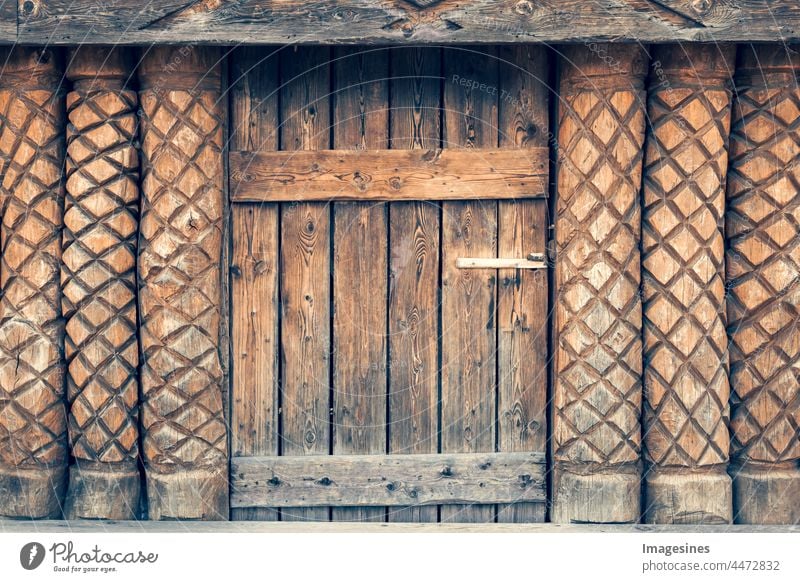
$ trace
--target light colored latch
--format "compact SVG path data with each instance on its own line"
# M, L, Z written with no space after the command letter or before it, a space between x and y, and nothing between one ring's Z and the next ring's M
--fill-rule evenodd
M525 258L456 258L456 267L460 269L547 269L544 253L531 253Z

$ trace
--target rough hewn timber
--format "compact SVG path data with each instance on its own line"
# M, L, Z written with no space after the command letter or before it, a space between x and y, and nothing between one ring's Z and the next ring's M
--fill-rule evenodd
M140 476L138 466L138 362L136 272L139 202L138 175L138 153L135 147L138 99L135 91L125 86L133 68L132 52L125 49L108 49L86 45L68 55L67 76L74 86L67 98L67 173L64 224L62 276L63 295L62 308L66 323L67 390L69 405L69 433L72 458L65 514L66 518L134 519L139 510Z
M388 205L384 203L362 202L338 202L333 205L333 324L332 386L333 434L332 451L334 455L379 454L386 452L386 375L388 339L386 331L388 300L387 262ZM388 83L389 73L389 50L366 51L362 49L338 48L333 52L333 149L388 149L389 141ZM333 507L332 521L385 521L385 509L381 507Z
M271 201L331 201L335 200L398 201L493 198L508 199L546 197L548 150L543 146L522 151L503 149L442 150L438 149L357 151L349 150L290 152L261 152L257 153L231 152L230 161L234 201L266 202Z
M727 195L727 233L729 250L726 259L731 371L731 448L735 522L759 524L800 523L800 223L800 94L796 79L800 66L798 47L776 46L741 46L736 76L737 96L733 110Z
M61 316L60 270L64 196L62 171L64 162L64 95L60 88L62 73L61 55L51 49L18 48L1 50L0 59L4 64L0 84L0 209L2 213L0 279L0 480L0 516L45 518L61 516L67 463L66 408L64 402L64 322Z
M496 298L497 270L458 269L455 262L459 257L492 258L497 256L497 202L491 200L443 201L441 229L442 248L441 255L441 453L473 453L494 451L496 439ZM497 95L484 89L499 78L495 47L479 48L455 47L445 49L443 61L447 76L444 83L443 105L444 109L443 148L463 149L496 147L498 142L498 126ZM496 509L493 504L473 505L442 505L440 512L441 521L480 522L494 521ZM453 75L475 81L468 86L453 81Z
M278 455L279 369L278 363L279 331L278 279L279 247L278 237L279 209L277 204L233 204L232 209L231 323L232 347L231 456ZM231 56L230 147L244 151L275 150L278 146L279 127L278 94L278 55L273 47L240 47ZM278 520L278 511L268 508L240 508L231 510L231 520ZM232 193L236 192L236 183L230 179Z
M188 47L160 47L147 50L138 69L141 85L143 175L139 265L142 366L141 371L143 444L150 519L228 519L228 506L226 425L223 410L220 344L221 276L223 198L222 109L220 102L220 52L212 48Z
M725 324L724 235L725 182L731 105L730 80L735 62L734 45L697 44L684 46L662 45L653 50L648 99L649 122L644 166L643 215L644 410L645 458L647 464L644 521L650 523L730 523L732 516L731 483L727 473L729 443L728 424L729 414L728 351Z
M503 453L435 454L397 455L349 455L306 458L292 457L258 457L234 459L232 465L232 506L266 506L299 507L335 504L350 506L421 506L448 503L481 503L529 501L544 501L546 497L546 461L544 453Z
M397 202L389 204L389 284L388 345L390 359L388 395L389 403L388 452L393 454L436 453L438 446L438 381L439 329L438 312L440 253L440 205L434 202L419 201L415 202ZM418 151L441 147L441 48L402 47L391 50L390 111L390 145L392 149ZM390 507L387 520L394 522L410 521L435 522L438 518L438 509L434 506Z
M498 403L498 449L503 452L545 451L547 444L548 327L548 270L504 269L498 271L497 325L498 329ZM499 147L517 147L517 154L523 159L540 148L548 147L549 124L548 53L545 46L507 46L498 48L500 91L498 102ZM498 202L498 257L527 257L532 253L545 253L549 220L546 200L516 200ZM545 504L515 503L498 506L498 521L528 522L545 520ZM549 166L544 166L543 184L548 184ZM527 261L526 266L545 267L537 261ZM534 184L528 184L528 194L534 194Z
M640 271L640 191L645 121L643 81L647 67L647 53L640 46L598 45L569 47L562 54L559 110L556 219L556 338L553 428L554 464L552 521L559 523L580 522L637 522L640 514L639 480L641 387L641 299L639 295Z
M326 455L330 454L331 434L330 416L331 316L331 205L324 203L288 203L280 207L281 259L280 286L281 308L281 370L282 403L281 448L283 455ZM317 150L330 148L331 120L330 97L331 49L327 47L285 47L280 54L281 87L280 100L281 112L280 141L282 150ZM280 518L285 521L327 521L331 513L328 507L283 509Z
M162 0L141 4L126 0L108 0L99 10L97 0L28 0L19 2L19 41L29 43L49 42L68 45L89 38L94 42L113 43L215 42L236 44L297 43L480 43L590 41L637 41L650 42L756 40L765 41L797 39L800 32L800 7L795 0L717 0L713 1L667 0L566 0L552 1L530 0L442 0L423 10L406 1L366 0L240 0L233 2L214 0Z

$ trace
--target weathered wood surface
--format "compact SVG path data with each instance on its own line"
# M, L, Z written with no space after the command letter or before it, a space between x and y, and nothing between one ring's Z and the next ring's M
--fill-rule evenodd
M549 219L546 199L498 202L498 257L528 257L522 268L541 269L537 271L502 270L498 272L497 324L498 328L497 380L498 448L503 452L545 451L547 446L547 413L549 309L548 275L545 263L540 260L530 260L533 253L544 253L547 239ZM498 101L499 146L519 148L525 155L548 146L549 118L548 52L544 46L507 46L498 48L500 97ZM545 520L545 504L526 504L498 505L498 521L527 522ZM549 167L545 163L543 183L548 184Z
M231 470L232 506L280 506L293 507L335 504L341 506L387 506L432 505L457 502L465 504L503 502L544 501L546 497L546 461L544 453L489 453L472 454L349 455L307 458L285 457L259 457L234 459Z
M108 521L103 523L103 532L114 533L345 533L395 534L400 533L418 534L425 533L497 533L536 534L613 533L687 533L687 527L680 525L610 524L574 524L532 523L521 524L501 523L475 524L443 523L364 523L342 522L333 523L227 522L186 522ZM73 534L78 533L97 534L97 524L85 521L60 521L56 520L22 521L0 520L0 532L15 534L29 533L46 534ZM762 525L698 525L691 527L691 533L800 533L800 526Z
M456 268L456 259L460 257L497 257L497 201L442 202L442 261L441 335L441 453L489 452L495 450L496 398L496 271L465 270ZM444 66L449 78L445 79L443 101L444 113L443 148L496 148L498 141L497 95L478 88L481 83L496 83L498 68L495 49L447 48L444 52ZM494 521L495 505L444 505L440 511L441 521L484 522ZM479 82L475 89L452 81L452 75Z
M441 206L436 202L419 201L415 202L396 202L389 205L389 315L388 319L389 363L389 403L388 452L400 454L436 453L438 449L439 307L439 287ZM419 151L441 147L442 64L440 48L396 48L391 51L390 110L390 145L392 149ZM389 508L387 520L395 522L409 521L434 522L438 520L438 508L429 506Z
M362 200L366 201L483 199L488 198L505 199L546 197L548 150L543 147L520 150L478 149L464 150L409 150L359 151L346 150L313 152L263 152L256 154L231 151L232 200L237 202Z
M642 355L641 351L640 242L640 191L645 121L643 81L648 63L644 48L618 45L601 45L597 47L569 47L562 56L558 137L556 244L555 369L553 427L553 522L637 522L640 514L639 476Z
M5 0L0 3L0 44L12 44L16 43L17 37L17 18L18 2L10 0Z
M460 258L456 259L456 268L461 269L492 269L515 270L547 269L547 264L542 260L532 260L524 258ZM513 275L509 282L510 286L514 281L517 275ZM531 230L537 230L531 224ZM514 371L514 365L509 368Z
M644 333L644 439L647 468L643 520L649 523L729 523L732 518L731 480L727 474L729 443L728 340L725 325L724 238L725 183L728 159L727 149L731 114L731 78L735 64L735 47L715 44L681 46L663 45L653 49L648 100L648 129L644 167L642 257Z
M57 44L78 43L88 38L97 43L210 42L233 43L399 43L403 42L464 43L554 42L575 41L620 41L669 42L674 41L797 40L800 29L800 6L793 0L713 0L698 2L687 0L619 0L542 2L511 0L476 0L466 3L455 0L441 0L422 10L409 2L369 0L282 0L244 0L233 2L214 0L162 0L141 5L124 0L111 0L100 5L94 0L28 0L19 3L19 43L39 43L44 39ZM13 42L13 16L8 6L1 39Z
M741 46L736 76L737 94L733 109L727 196L727 221L728 253L726 259L732 395L731 421L734 494L734 520L738 523L800 523L800 394L798 370L800 363L800 258L800 227L796 218L800 209L800 115L800 94L795 77L800 69L797 47L776 46Z
M281 450L283 455L326 455L330 453L330 389L331 343L330 328L331 306L331 206L323 203L291 203L281 205L281 256L280 295L282 304L281 325L282 419ZM290 47L282 50L280 58L281 81L281 149L286 150L318 150L330 148L330 49L323 47ZM282 520L328 520L330 511L326 508L293 508L281 512Z
M221 388L223 376L220 355L221 272L223 215L223 123L220 99L220 52L212 48L188 47L147 49L139 66L143 173L139 263L142 368L141 366L143 449L147 481L149 515L151 519L228 519L227 435Z
M232 344L231 451L232 457L276 455L279 451L279 370L278 363L279 331L278 283L279 253L278 231L279 209L277 204L237 204L232 206L231 322ZM242 47L230 55L230 148L243 151L277 150L279 130L278 91L279 84L278 65L279 55L270 47ZM277 520L278 513L268 508L231 508L231 519Z
M358 202L342 202L333 204L334 230L333 255L333 448L333 455L381 454L386 452L387 339L386 332L388 300L387 261L388 207L386 203ZM388 149L389 127L388 96L389 50L367 51L360 49L339 48L334 50L333 69L333 149ZM379 508L333 508L332 520L379 521L385 520L385 509Z
M69 441L74 462L70 469L65 515L68 519L81 518L132 519L139 515L140 476L139 471L138 363L136 267L139 207L138 154L136 148L138 99L135 91L125 86L133 71L133 53L127 49L108 49L86 45L68 54L66 74L74 88L67 96L67 141L66 194L61 272L63 291L62 310L66 323L66 351Z
M0 206L2 210L0 278L0 450L0 516L50 518L61 516L67 463L67 430L64 397L64 321L61 315L61 294L60 273L64 196L63 176L65 111L63 93L60 89L62 78L62 55L52 49L17 48L3 49L0 58L4 64L0 81Z

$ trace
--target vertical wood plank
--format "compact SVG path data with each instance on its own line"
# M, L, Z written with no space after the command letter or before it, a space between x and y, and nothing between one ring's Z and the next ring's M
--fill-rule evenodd
M457 257L495 257L497 248L497 203L492 200L442 203L442 294L441 315L442 359L441 398L441 452L485 452L495 450L496 396L496 271L456 269L455 264ZM444 147L457 148L498 146L497 65L495 49L460 48L452 47L444 50L445 77L444 84ZM493 522L495 517L494 505L470 506L449 505L441 507L441 521L466 522Z
M334 263L333 267L334 303L334 361L333 366L334 454L385 453L386 446L387 260L387 203L355 203L334 204ZM342 48L334 50L334 119L333 140L335 149L388 149L388 50ZM352 521L384 521L385 508L333 508L333 520Z
M390 267L389 290L389 407L388 428L390 453L436 453L438 449L438 343L439 259L440 205L423 201L414 203L398 202L389 204L389 255ZM391 49L391 123L390 144L393 149L439 148L441 139L441 49L411 47ZM435 522L438 518L437 506L425 507L393 508L388 511L389 522Z
M281 327L282 399L282 455L326 455L330 453L330 330L331 272L330 255L331 227L329 206L324 203L290 203L281 205L281 262L280 289L282 305ZM330 149L330 49L323 47L290 47L282 50L280 58L281 78L281 150ZM316 507L282 511L282 521L328 521L330 509Z
M233 372L231 402L231 451L233 456L278 455L278 441L278 266L278 204L235 204L232 208L232 250L231 287L232 360ZM247 47L235 50L230 57L230 149L246 151L278 150L278 58L272 47ZM232 508L231 519L273 521L278 519L278 510L266 508Z
M687 46L663 45L654 48L647 108L649 121L644 162L642 226L642 287L643 293L644 393L643 414L646 472L644 523L710 524L731 523L732 513L731 480L727 473L729 434L728 340L725 325L724 240L725 190L731 110L730 78L735 61L735 46L695 44Z
M498 449L502 452L545 451L547 438L548 324L548 282L546 270L498 270L498 324ZM514 148L547 147L549 126L548 87L548 58L546 46L522 46L499 47L499 142L501 147ZM544 252L547 239L548 214L546 200L498 201L498 257L524 257L533 252ZM498 522L543 522L545 518L545 503L523 503L498 506Z

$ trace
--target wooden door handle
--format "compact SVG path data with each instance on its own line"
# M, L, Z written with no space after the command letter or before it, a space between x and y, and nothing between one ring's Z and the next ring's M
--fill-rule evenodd
M456 258L456 267L460 269L546 269L547 265L545 261L545 257L543 253L530 253L524 258Z

